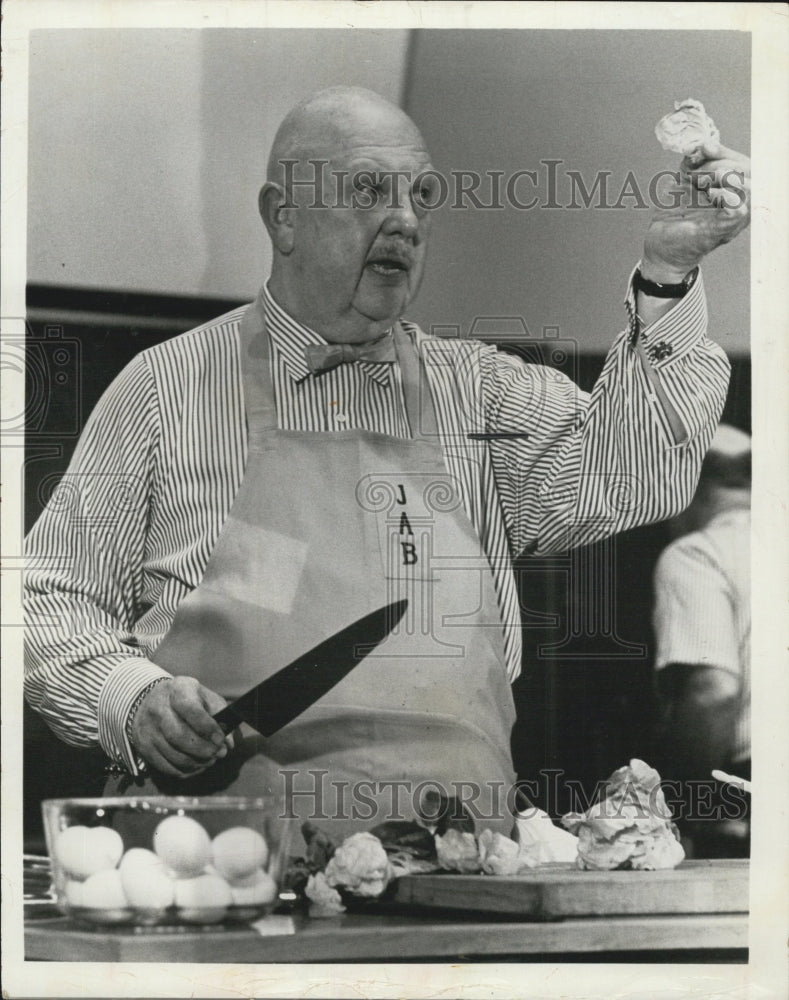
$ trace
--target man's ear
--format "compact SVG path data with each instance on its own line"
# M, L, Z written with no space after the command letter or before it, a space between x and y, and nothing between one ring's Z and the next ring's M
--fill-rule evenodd
M273 182L266 182L260 191L258 202L260 215L275 249L284 254L289 254L293 249L295 240L294 219L296 208L288 198L286 191L283 187Z

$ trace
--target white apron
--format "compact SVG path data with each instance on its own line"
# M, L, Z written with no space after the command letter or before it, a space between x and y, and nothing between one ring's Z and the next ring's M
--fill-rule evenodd
M285 793L289 810L343 835L391 819L413 819L424 790L461 797L481 828L491 826L509 834L513 822L505 801L514 779L509 742L515 713L504 661L502 625L490 570L443 458L432 398L417 350L399 324L394 333L412 439L366 431L314 432L279 430L261 300L246 312L241 325L242 366L250 449L244 479L198 587L184 599L152 660L172 673L194 676L230 700L341 628L380 606L407 596L410 608L396 630L324 697L268 740L244 725L236 736L236 749L199 776L183 780L151 772L128 786L129 779L111 783L113 793L256 794L265 789Z

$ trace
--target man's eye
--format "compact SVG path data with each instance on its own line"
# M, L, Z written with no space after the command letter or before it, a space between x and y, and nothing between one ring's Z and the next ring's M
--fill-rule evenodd
M427 180L416 187L414 191L414 198L418 205L425 207L433 207L437 194L437 187L435 183Z

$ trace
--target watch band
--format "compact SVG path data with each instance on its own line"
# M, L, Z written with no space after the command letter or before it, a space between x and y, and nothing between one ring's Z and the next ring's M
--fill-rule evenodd
M652 281L644 277L639 267L634 271L633 286L636 291L640 291L649 296L660 298L682 298L694 284L698 274L698 267L696 267L679 283L661 283Z

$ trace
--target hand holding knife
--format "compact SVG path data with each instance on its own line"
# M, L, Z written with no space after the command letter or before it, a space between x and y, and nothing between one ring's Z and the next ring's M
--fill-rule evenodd
M347 675L393 631L405 613L408 601L404 599L384 606L352 623L277 671L230 704L225 704L219 695L204 686L196 678L183 676L165 679L150 690L134 718L132 737L135 748L146 762L160 772L177 777L187 777L203 771L228 752L228 733L245 721L264 736L271 736L317 701Z

